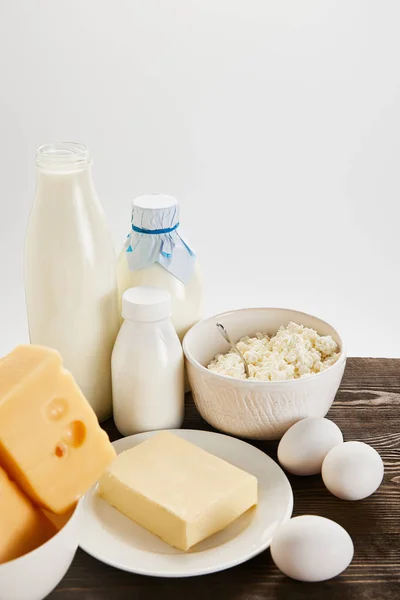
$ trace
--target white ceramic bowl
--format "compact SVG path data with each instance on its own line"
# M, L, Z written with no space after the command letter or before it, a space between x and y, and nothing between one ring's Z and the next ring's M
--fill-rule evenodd
M79 505L66 522L64 517L50 517L58 526L65 521L62 527L51 539L39 547L21 557L0 565L0 600L44 600L62 579L70 567L78 546L79 538L78 524L79 520L78 515L80 511Z
M315 317L298 311L275 308L249 308L223 313L199 322L189 330L183 341L188 377L196 406L203 418L216 429L240 437L256 439L280 439L290 426L302 418L311 417L322 417L326 415L334 399L343 375L346 360L345 351L341 338L335 329L325 322ZM216 328L216 322L221 322L227 329L234 342L246 335L253 335L260 331L270 334L275 334L281 325L286 325L291 321L314 329L321 335L330 335L339 345L341 355L337 362L325 371L305 378L275 382L251 381L241 380L221 375L210 371L206 367L216 354L228 352L229 346Z

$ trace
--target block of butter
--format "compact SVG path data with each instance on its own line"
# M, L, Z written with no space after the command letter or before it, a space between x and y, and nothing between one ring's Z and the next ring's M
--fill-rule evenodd
M162 431L140 444L120 454L117 458L105 471L99 482L98 492L106 501L128 517L158 536L171 545L185 551L209 536L223 529L251 507L257 503L257 479L252 475L209 453L189 442L167 431Z
M63 368L60 355L54 350L37 346L29 345L18 347L0 361L0 464L31 500L36 504L58 514L66 512L76 501L100 476L105 468L115 457L115 452L105 432L100 428L95 414L69 372Z
M14 482L10 480L6 472L0 466L0 564L19 557L41 545L56 533L56 529L40 510L35 507Z

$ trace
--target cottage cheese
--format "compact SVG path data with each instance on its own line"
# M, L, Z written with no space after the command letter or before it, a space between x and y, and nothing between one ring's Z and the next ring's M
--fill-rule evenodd
M280 381L305 377L324 371L338 360L340 354L338 346L331 336L320 336L315 330L291 322L286 326L281 326L277 333L271 337L264 333L257 333L254 337L244 336L236 345L248 363L250 376L249 380L274 381ZM208 369L219 374L240 379L246 379L243 364L240 357L231 349L228 353L218 355L208 364Z

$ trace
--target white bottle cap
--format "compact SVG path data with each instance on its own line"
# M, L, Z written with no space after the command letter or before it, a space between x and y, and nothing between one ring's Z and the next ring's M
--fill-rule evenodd
M178 201L173 197L169 195L158 193L150 193L152 194L147 194L137 197L132 201L133 207L136 207L144 209L156 210L170 208L178 205Z
M143 322L153 322L162 320L168 318L171 313L171 294L165 289L153 286L138 286L126 290L122 298L122 315L124 319Z

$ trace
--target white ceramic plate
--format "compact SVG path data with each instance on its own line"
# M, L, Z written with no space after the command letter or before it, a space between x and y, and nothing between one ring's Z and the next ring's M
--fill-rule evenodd
M81 499L81 523L80 546L95 558L114 567L139 574L162 577L186 577L216 572L246 561L269 547L275 530L292 516L293 496L290 484L280 467L267 455L249 444L232 437L211 432L192 430L173 430L172 432L217 456L256 476L259 484L259 505L250 510L225 529L193 547L188 553L171 547L156 536L130 520L108 504L96 494L97 484ZM120 439L113 444L118 453L137 445L158 432L149 432Z

